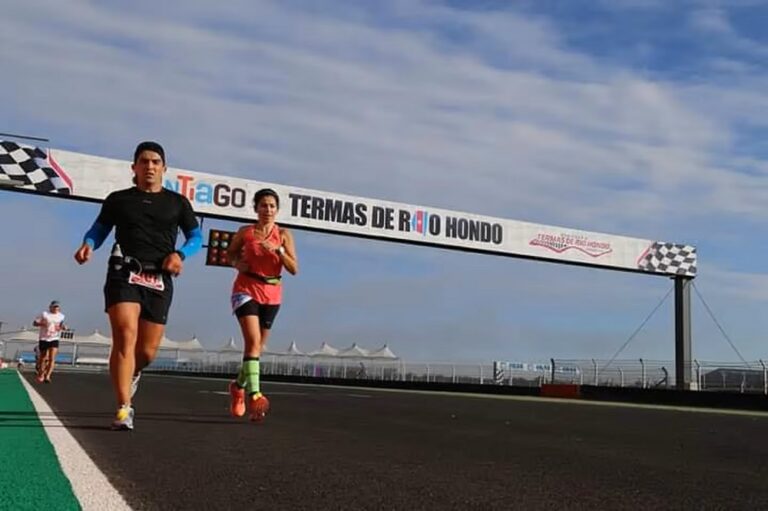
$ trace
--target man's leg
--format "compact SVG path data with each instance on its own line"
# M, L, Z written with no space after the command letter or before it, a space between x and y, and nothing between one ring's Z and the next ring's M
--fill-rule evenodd
M171 305L173 292L172 283L169 277L163 277L167 287L163 293L145 292L142 303L142 311L140 315L138 335L135 357L135 365L132 377L131 390L132 396L137 391L141 371L149 365L155 358L159 347L162 341L169 310Z
M46 347L44 348L40 348L38 353L37 374L36 379L39 383L44 381L47 365L48 348Z
M59 349L55 347L50 347L46 352L47 361L46 370L44 374L44 380L49 381L53 370L55 365L55 361L58 350Z
M137 391L142 370L150 364L155 359L159 346L162 341L165 325L144 319L140 319L138 336L135 357L136 355L136 361L130 389L132 399Z
M151 363L155 358L164 333L165 325L143 319L139 319L139 325L138 336L135 355L135 365L134 374L137 374Z
M131 302L120 302L108 307L108 313L112 331L113 343L109 359L110 374L118 407L131 404L130 393L131 380L133 376L136 362L136 348L139 325L139 318L141 307L139 303Z
M38 350L35 353L35 367L36 377L40 377L42 374L42 360L43 356L42 351L38 346Z

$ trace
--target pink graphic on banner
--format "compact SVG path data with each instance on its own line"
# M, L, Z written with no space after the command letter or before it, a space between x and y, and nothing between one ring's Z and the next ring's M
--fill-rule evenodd
M558 253L563 253L570 250L575 250L583 253L593 258L597 258L613 252L610 242L594 240L582 235L572 235L565 233L556 234L540 233L533 239L529 241L529 245L536 246Z

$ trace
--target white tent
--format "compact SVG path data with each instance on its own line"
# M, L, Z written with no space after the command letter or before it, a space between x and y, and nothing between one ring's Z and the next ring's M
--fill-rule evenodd
M350 347L342 351L337 354L338 357L351 358L367 358L369 354L369 351L365 349L358 346L357 343L353 343Z
M194 337L188 340L180 341L174 341L164 336L160 344L160 349L167 349L169 350L174 349L184 351L204 351L204 349L197 338L198 337Z
M98 329L91 334L86 336L79 336L75 335L71 340L73 342L79 344L88 344L106 346L110 346L112 341L111 338L104 335L100 333Z
M390 350L386 344L381 348L377 350L369 352L369 358L374 358L389 359L394 360L399 358Z
M228 341L220 348L218 349L218 353L242 353L243 349L237 346L235 342L235 337L230 337Z
M176 348L185 351L205 351L199 340L195 335L191 339L182 341L175 341Z
M292 342L289 347L284 354L298 356L302 356L307 355L299 349L295 341L292 341Z
M309 356L318 357L333 357L338 356L339 350L331 346L324 341L319 349L308 353Z
M23 329L11 332L6 332L1 334L0 337L3 341L11 342L14 341L32 341L37 342L39 338L39 332L37 328L33 329L27 328L23 328Z

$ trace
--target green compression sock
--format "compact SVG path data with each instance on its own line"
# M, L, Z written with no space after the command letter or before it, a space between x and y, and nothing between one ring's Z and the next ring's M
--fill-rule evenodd
M260 361L258 357L254 358L244 359L242 372L245 372L246 382L246 388L249 395L261 392L260 391Z
M237 386L241 388L245 388L247 384L247 375L245 371L245 361L244 361L237 376L236 381Z

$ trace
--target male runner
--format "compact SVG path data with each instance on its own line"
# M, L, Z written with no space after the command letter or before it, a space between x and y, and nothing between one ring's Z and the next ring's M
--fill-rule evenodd
M106 282L104 286L105 308L110 320L113 342L109 363L111 377L118 408L112 427L117 430L133 430L134 412L131 399L136 390L141 370L152 362L162 339L173 292L172 276L177 276L182 272L184 260L198 251L202 244L202 234L190 203L186 197L163 187L163 177L167 168L164 149L157 142L142 142L136 148L133 159L134 187L114 192L105 199L98 217L85 236L82 244L75 254L76 261L81 265L90 259L94 250L99 248L113 227L115 227L115 241L109 261ZM180 249L175 248L179 228L187 240Z
M39 338L36 362L36 379L38 383L51 383L51 377L55 364L55 360L58 350L62 330L66 329L64 322L65 316L61 311L59 302L55 300L51 302L47 311L43 311L33 322L34 326L39 327Z

